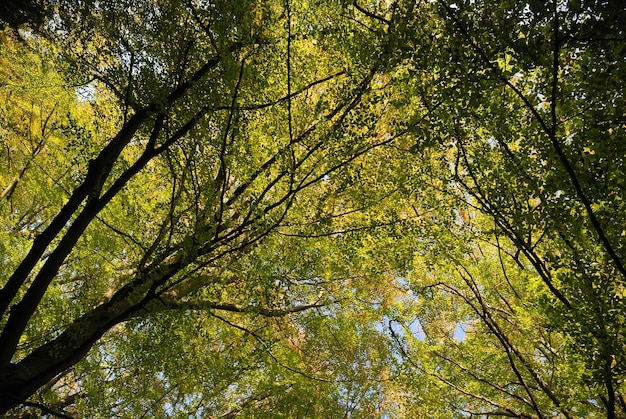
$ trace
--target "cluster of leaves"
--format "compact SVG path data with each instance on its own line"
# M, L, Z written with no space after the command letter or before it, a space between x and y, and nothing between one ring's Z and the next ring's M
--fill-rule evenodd
M131 0L70 2L58 0L38 33L17 41L7 32L1 34L0 67L1 263L0 276L0 411L26 416L38 411L60 417L411 417L622 418L626 413L623 382L626 371L626 274L624 142L624 11L608 2L433 1L415 2Z
M556 2L552 4L475 2L448 4L439 1L433 14L439 13L443 35L435 34L426 48L439 48L442 52L426 63L415 53L408 71L413 72L416 88L431 88L430 95L443 103L433 113L423 142L441 145L428 150L447 164L435 187L456 199L457 222L447 228L455 236L447 239L440 232L434 241L444 244L450 280L440 269L426 269L433 284L416 281L416 290L438 288L439 292L422 297L437 316L417 315L427 335L425 342L439 342L428 330L441 322L440 308L449 300L455 317L445 318L444 338L453 340L453 325L468 325L470 333L460 345L443 345L445 352L430 374L456 391L448 402L464 414L521 417L623 417L626 406L623 395L624 318L622 290L624 279L623 194L623 93L615 83L624 78L623 29L611 23L623 10L608 12L590 4ZM497 351L480 364L471 345L487 346L489 341ZM428 356L423 342L417 342L414 356L404 350L416 368ZM458 236L465 237L471 245L458 249ZM490 374L486 365L497 365L497 375Z

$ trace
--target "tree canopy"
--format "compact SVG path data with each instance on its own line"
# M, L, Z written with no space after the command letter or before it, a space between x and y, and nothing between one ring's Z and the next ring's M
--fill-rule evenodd
M617 1L359 1L51 0L1 5L0 66L0 412L16 417L409 418L626 418L626 222L626 102L623 85L626 78L626 9Z

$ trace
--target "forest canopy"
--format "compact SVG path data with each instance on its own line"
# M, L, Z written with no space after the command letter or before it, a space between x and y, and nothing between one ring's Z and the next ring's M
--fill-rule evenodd
M626 8L618 1L573 0L535 1L158 0L32 1L0 4L0 210L0 412L10 417L395 418L626 418L626 26Z

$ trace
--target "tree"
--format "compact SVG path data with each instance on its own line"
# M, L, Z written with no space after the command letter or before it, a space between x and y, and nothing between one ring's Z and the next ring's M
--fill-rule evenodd
M435 387L444 385L455 390L447 402L455 409L471 415L501 415L513 417L623 417L626 411L623 395L623 324L624 243L619 215L624 213L622 94L620 86L624 70L624 31L615 22L623 17L623 8L607 3L553 2L549 5L530 2L439 2L432 7L427 37L423 32L424 20L417 20L407 33L408 79L417 95L429 98L434 113L416 141L430 146L419 161L434 161L436 169L426 169L435 175L427 194L442 191L455 202L446 230L472 244L461 246L445 233L432 239L445 254L445 266L427 263L428 278L414 278L414 290L425 302L419 319L426 334L412 343L397 330L395 339L410 365L433 378ZM453 335L456 326L469 328L464 342L454 342ZM475 347L490 348L477 356Z
M624 58L623 9L610 2L422 2L224 2L130 0L122 2L54 2L54 13L41 31L18 43L5 33L2 60L2 178L3 256L0 298L0 405L3 412L26 416L38 410L56 416L338 417L413 417L620 418L626 415L624 392L624 198Z
M294 354L313 343L296 339L308 325L304 311L340 303L343 293L360 287L361 270L331 258L334 267L311 263L298 267L292 255L280 253L308 234L298 230L348 216L355 191L343 177L355 175L352 167L363 159L375 159L379 149L397 140L384 135L372 82L383 62L389 24L337 4L311 10L306 3L130 2L60 3L48 29L54 44L38 38L55 70L78 88L76 98L67 98L61 113L42 107L38 125L24 124L5 144L18 148L24 131L42 144L23 153L19 162L10 154L3 163L16 178L4 196L5 237L12 243L10 257L4 258L0 308L3 320L0 341L0 405L3 412L21 404L49 412L99 408L132 415L191 413L232 415L251 405L286 402L276 392L303 391L293 377L331 374L329 367L301 364ZM321 392L341 405L354 403L351 409L368 409L370 394L348 395L332 379ZM325 258L329 245L309 241L302 245L301 257ZM356 349L349 364L336 364L332 373L369 361ZM162 361L136 356L157 345ZM342 275L345 279L345 292L323 278ZM99 385L121 382L111 394L96 394ZM363 209L378 203L373 194L359 197ZM208 342L215 349L211 356L196 356ZM191 369L211 372L184 379ZM25 83L18 79L9 86L10 94ZM24 175L37 186L27 189ZM214 359L222 353L230 354L226 361ZM266 364L262 374L252 368ZM347 340L345 348L358 344ZM276 365L288 365L277 373Z

